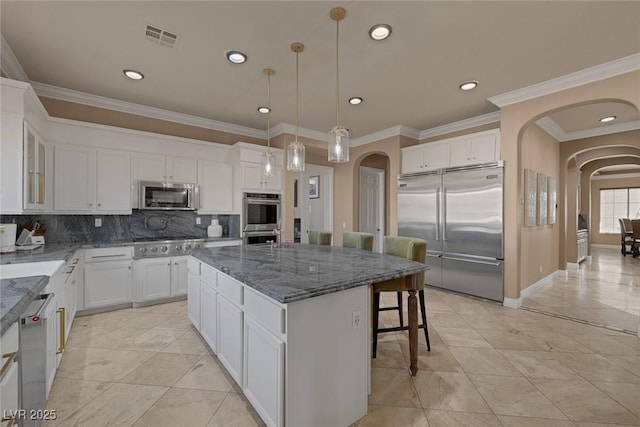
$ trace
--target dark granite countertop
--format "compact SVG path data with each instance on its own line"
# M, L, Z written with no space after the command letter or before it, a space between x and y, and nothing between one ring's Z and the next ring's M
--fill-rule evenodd
M41 293L49 281L49 276L33 276L20 278L0 279L0 335L4 334L13 323L18 320L20 316L37 295Z
M40 247L30 250L22 250L11 253L4 253L0 255L0 264L30 263L35 262L56 261L61 260L67 262L72 256L81 246L78 244L46 244Z
M393 256L343 247L296 244L289 247L271 249L266 245L250 245L200 249L191 252L193 257L225 273L248 286L268 296L281 303L289 303L305 299L421 272L429 268L424 264Z

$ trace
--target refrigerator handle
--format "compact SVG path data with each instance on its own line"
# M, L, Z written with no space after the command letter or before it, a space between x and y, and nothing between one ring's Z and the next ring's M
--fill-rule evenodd
M441 225L440 212L440 187L438 187L436 191L436 241L440 241L440 233L439 233Z
M447 240L446 237L446 232L447 212L447 207L446 200L447 190L445 186L443 189L443 212L442 233L443 235L442 240L443 242Z

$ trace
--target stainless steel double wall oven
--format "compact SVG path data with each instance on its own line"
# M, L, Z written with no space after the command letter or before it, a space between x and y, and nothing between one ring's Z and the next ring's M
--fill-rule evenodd
M243 230L243 244L253 244L268 243L269 241L278 242L279 235L273 232L280 229L281 211L281 198L280 194L261 193L243 193L243 208L242 212Z

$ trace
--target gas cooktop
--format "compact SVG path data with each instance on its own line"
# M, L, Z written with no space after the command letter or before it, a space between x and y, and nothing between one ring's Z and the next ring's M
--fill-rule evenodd
M186 238L183 236L173 239L169 237L155 238L151 238L134 239L134 251L133 258L135 259L184 255L191 249L204 247L204 238L197 237L195 238Z

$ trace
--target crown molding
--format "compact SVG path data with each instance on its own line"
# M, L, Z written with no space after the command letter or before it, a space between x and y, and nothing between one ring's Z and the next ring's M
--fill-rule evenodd
M640 120L621 123L598 127L578 131L568 132L564 131L557 123L548 116L536 121L537 126L538 125L550 135L558 141L562 142L612 134L640 129Z
M419 140L455 132L468 129L475 127L493 123L500 122L501 118L500 110L495 112L489 113L440 126L425 130L419 132Z
M307 128L298 127L298 135L302 137L308 138L320 141L326 141L328 133L322 132ZM272 138L280 135L285 134L296 135L296 126L285 122L283 122L271 128L272 134Z
M619 75L634 71L640 70L640 53L632 55L562 76L489 98L487 99L500 108L513 104L568 89L583 85Z
M399 125L372 133L352 140L350 145L353 147L364 145L391 137L400 136L404 136L418 140L420 131L404 125Z
M604 180L623 179L636 178L640 178L640 173L620 173L622 174L618 174L596 175L592 175L590 179L593 180Z
M189 125L208 129L262 139L266 139L266 132L262 130L247 127L166 110L100 96L32 81L31 83L36 93L40 96L71 102L94 107L107 109L116 111Z
M9 78L29 83L29 78L6 41L3 36L0 35L1 39L0 56L0 66L3 71Z

